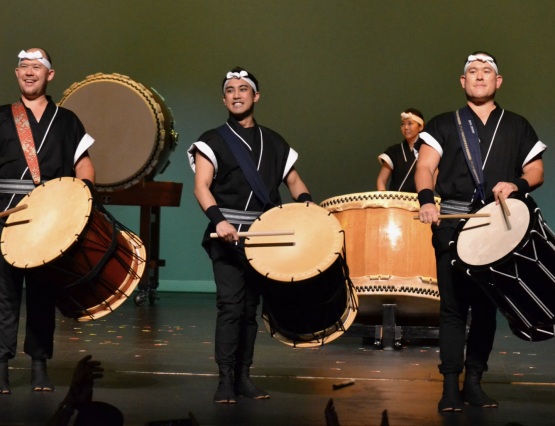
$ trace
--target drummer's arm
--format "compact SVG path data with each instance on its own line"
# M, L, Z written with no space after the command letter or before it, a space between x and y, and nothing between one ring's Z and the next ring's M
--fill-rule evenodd
M419 151L419 157L416 165L415 182L418 193L419 192L426 189L433 190L435 181L434 177L441 158L439 153L433 148L426 144L422 144ZM434 201L420 206L419 215L420 221L424 223L432 223L439 225L440 220L438 218L439 212Z
M197 151L195 155L195 183L194 194L202 209L205 213L210 208L217 205L216 201L210 190L210 187L214 177L214 165L203 154ZM216 232L219 238L229 242L236 241L240 241L235 227L225 220L216 223ZM213 223L212 217L209 216Z
M301 194L309 194L309 190L300 177L294 166L289 172L284 180L284 181L288 188L290 192L293 199L296 201Z
M544 181L544 172L543 161L541 158L526 164L523 168L523 174L520 179L526 180L529 186L530 191L540 187ZM496 204L500 204L498 199L500 191L505 200L513 191L517 191L518 187L514 183L508 182L499 182L492 190L496 200Z
M380 191L386 191L386 185L388 180L392 173L392 170L390 166L386 162L382 162L382 167L378 176L377 181L377 190Z
M81 180L88 180L94 184L95 178L95 172L94 167L90 158L88 154L84 153L79 159L75 165L75 169L76 177Z

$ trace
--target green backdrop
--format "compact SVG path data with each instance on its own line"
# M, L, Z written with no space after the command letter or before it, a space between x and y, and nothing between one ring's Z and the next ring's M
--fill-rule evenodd
M161 257L167 260L167 267L161 270L162 290L213 291L211 264L199 244L207 221L193 197L193 175L188 164L186 149L202 132L224 122L227 115L221 100L220 81L229 69L238 64L253 72L260 81L261 98L256 111L257 121L281 133L300 154L297 168L317 201L341 194L374 190L379 167L377 157L387 146L401 141L399 113L406 107L417 107L427 118L465 105L459 78L466 55L482 48L497 56L504 83L496 98L503 107L526 116L549 149L545 155L546 183L534 195L549 222L555 225L555 205L553 188L555 87L552 74L555 69L555 4L552 0L438 1L307 1L297 0L263 1L176 1L36 0L28 3L3 1L0 19L0 104L11 103L18 98L18 87L13 72L19 50L44 46L52 55L56 76L48 91L56 102L71 84L97 72L124 74L155 89L164 96L175 116L181 143L171 158L171 166L156 180L171 180L185 183L181 208L163 208ZM112 207L117 219L138 231L139 208Z

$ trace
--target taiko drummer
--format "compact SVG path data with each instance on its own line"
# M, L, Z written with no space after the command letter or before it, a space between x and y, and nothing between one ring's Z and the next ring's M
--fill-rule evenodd
M50 55L42 49L33 48L19 53L19 63L15 71L21 94L21 101L0 107L0 148L2 155L0 166L0 210L4 211L15 205L41 182L64 176L81 178L91 187L94 180L94 169L87 151L95 140L85 132L84 127L74 113L56 105L46 93L47 85L55 76ZM53 288L49 282L44 282L24 270L12 267L0 255L0 393L9 393L8 360L15 357L23 280L26 282L26 299L27 315L24 352L32 357L31 382L34 390L53 390L54 388L47 375L46 362L53 354L53 337L55 326L55 300Z
M432 240L436 254L438 281L441 300L440 311L440 371L444 376L443 396L438 405L439 411L460 411L464 403L482 407L495 407L499 404L481 389L482 374L488 370L488 360L493 344L496 326L496 307L475 282L452 267L450 261L449 244L453 239L458 220L438 220L438 210L435 205L432 191L434 172L439 170L435 189L442 199L441 214L469 213L470 204L494 196L496 200L505 199L514 191L526 193L540 186L544 179L542 154L546 147L538 138L533 128L525 118L504 109L493 100L503 81L495 57L479 50L466 58L460 82L466 94L467 105L458 111L441 114L432 119L420 135L419 157L415 179L421 208L418 216L423 223L432 223L433 236ZM469 306L472 318L465 352L465 335ZM466 369L462 392L459 392L459 376Z
M278 187L284 181L295 200L301 202L311 201L311 195L294 167L298 155L279 134L265 127L259 126L254 118L254 106L259 100L259 83L253 75L241 68L236 68L226 74L222 85L224 105L229 112L229 118L223 126L204 133L188 150L191 166L195 172L195 195L201 207L211 221L202 242L212 261L217 291L217 314L215 345L215 358L219 368L219 384L213 400L220 403L234 403L239 395L259 399L268 398L269 394L253 384L249 377L249 370L253 361L254 345L258 330L256 312L260 297L259 276L249 264L245 256L244 241L239 239L237 231L246 231L257 216L270 207L281 203ZM219 239L210 240L209 233L216 231Z
M401 131L405 139L402 143L393 145L387 148L378 158L382 166L377 179L377 191L386 191L386 186L389 179L389 191L399 191L415 193L416 189L414 178L418 153L414 148L414 144L418 140L419 134L424 128L424 118L422 113L418 110L414 108L409 108L401 113Z

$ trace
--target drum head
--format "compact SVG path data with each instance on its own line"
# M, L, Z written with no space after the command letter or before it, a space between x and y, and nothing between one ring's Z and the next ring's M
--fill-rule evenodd
M30 268L40 266L60 256L75 242L87 223L91 212L92 204L91 193L83 182L75 178L65 177L50 181L38 187L22 199L18 205L26 204L28 208L10 215L2 232L1 250L7 262L19 268Z
M158 102L158 98L141 84L119 74L104 74L100 73L89 77L84 81L73 85L65 93L60 105L76 113L89 134L95 139L95 143L89 148L90 157L95 167L97 190L125 188L137 183L144 177L154 173L159 160L163 150L169 151L169 144L165 141L171 137L170 125L165 117L166 108Z
M508 198L506 202L511 214L509 218L512 230L509 230L505 221L501 205L497 205L493 201L474 213L491 213L490 217L468 219L458 237L457 253L461 260L469 265L480 266L490 264L501 259L513 251L523 239L527 232L530 222L530 212L527 205L521 200L514 198Z
M292 203L271 209L260 216L260 220L256 220L251 226L249 232L267 231L290 230L296 231L294 235L261 237L251 237L245 244L246 255L255 270L273 280L288 282L304 280L313 277L329 268L337 259L343 248L344 242L344 235L339 221L330 213L324 209L312 204L300 203Z

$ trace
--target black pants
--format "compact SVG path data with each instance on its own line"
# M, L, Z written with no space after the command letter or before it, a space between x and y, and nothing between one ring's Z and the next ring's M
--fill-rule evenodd
M257 307L260 300L261 277L252 267L246 258L244 248L217 240L213 240L210 245L210 252L217 289L217 304L218 312L216 324L215 349L215 360L220 365L233 365L237 364L250 366L253 362L254 346L258 329L256 318Z
M24 349L25 353L36 359L51 359L53 352L53 338L55 326L55 297L53 288L46 282L39 281L32 272L10 266L0 255L0 360L8 360L15 357L17 346L17 339L23 283L24 279L26 284L26 300L27 316Z
M467 370L482 372L487 371L489 355L492 349L496 326L496 307L479 285L466 275L451 266L449 242L454 238L454 228L434 228L432 242L435 250L437 266L438 284L440 295L440 333L439 338L441 363L439 367L440 373L445 374L455 373L461 374L465 365ZM466 361L465 358L465 338L467 319L469 308L471 308L471 323L466 346Z

